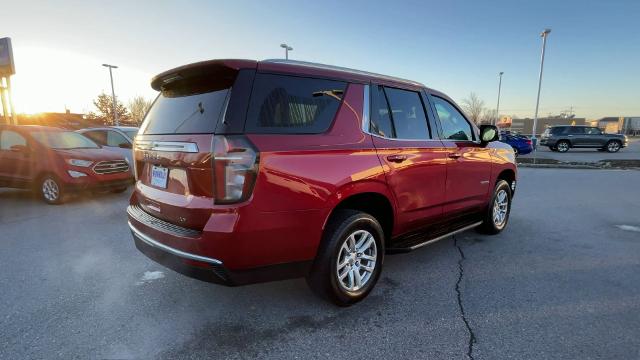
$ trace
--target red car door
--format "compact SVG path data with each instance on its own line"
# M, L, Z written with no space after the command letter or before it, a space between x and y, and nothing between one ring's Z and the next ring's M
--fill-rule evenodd
M397 207L396 235L419 229L442 216L442 206L445 200L444 194L445 186L447 153L440 141L431 137L423 100L419 92L409 90L378 86L373 86L371 90L372 106L370 126L369 130L372 135L374 145L384 169L387 182L394 194Z
M442 141L447 151L447 163L446 198L443 212L445 216L461 212L474 211L486 205L487 197L490 193L491 161L490 149L480 144L479 138L479 131L463 116L461 111L448 99L432 95L431 99L440 124Z
M5 128L0 131L0 177L6 179L10 184L17 185L23 185L30 180L30 155L26 138L20 133L11 129Z

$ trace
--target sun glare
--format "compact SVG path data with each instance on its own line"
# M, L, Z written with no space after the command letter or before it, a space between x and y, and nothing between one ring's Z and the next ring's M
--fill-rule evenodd
M84 113L93 110L92 100L101 92L111 93L108 72L101 65L104 61L84 55L61 50L41 47L16 47L14 49L16 65L16 73L12 78L13 98L17 113L33 114L43 112L64 112L65 108L75 113ZM122 65L113 72L117 98L126 104L129 99L136 95L142 95L152 99L154 93L149 86L149 80L151 75Z

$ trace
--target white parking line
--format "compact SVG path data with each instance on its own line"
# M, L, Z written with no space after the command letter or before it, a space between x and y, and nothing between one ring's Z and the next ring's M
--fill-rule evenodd
M145 271L145 272L141 278L140 281L136 282L136 285L141 285L147 282L148 282L166 277L165 276L165 274L161 271Z
M640 227L636 226L626 225L616 225L618 228L625 231L640 232Z

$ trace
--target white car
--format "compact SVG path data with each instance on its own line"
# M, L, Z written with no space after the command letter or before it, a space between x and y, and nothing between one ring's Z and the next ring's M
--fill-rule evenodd
M122 155L129 162L131 171L133 171L133 153L132 149L133 145L133 141L138 131L138 127L118 126L111 126L113 127L90 128L78 130L76 131L89 138L104 148Z

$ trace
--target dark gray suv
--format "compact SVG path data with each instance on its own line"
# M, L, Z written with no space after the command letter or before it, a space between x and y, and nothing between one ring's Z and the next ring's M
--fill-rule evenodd
M584 126L553 126L545 130L541 136L540 145L548 146L551 151L566 152L571 148L595 148L600 151L617 152L622 148L627 146L628 140L625 135L615 134L605 134L599 128Z

